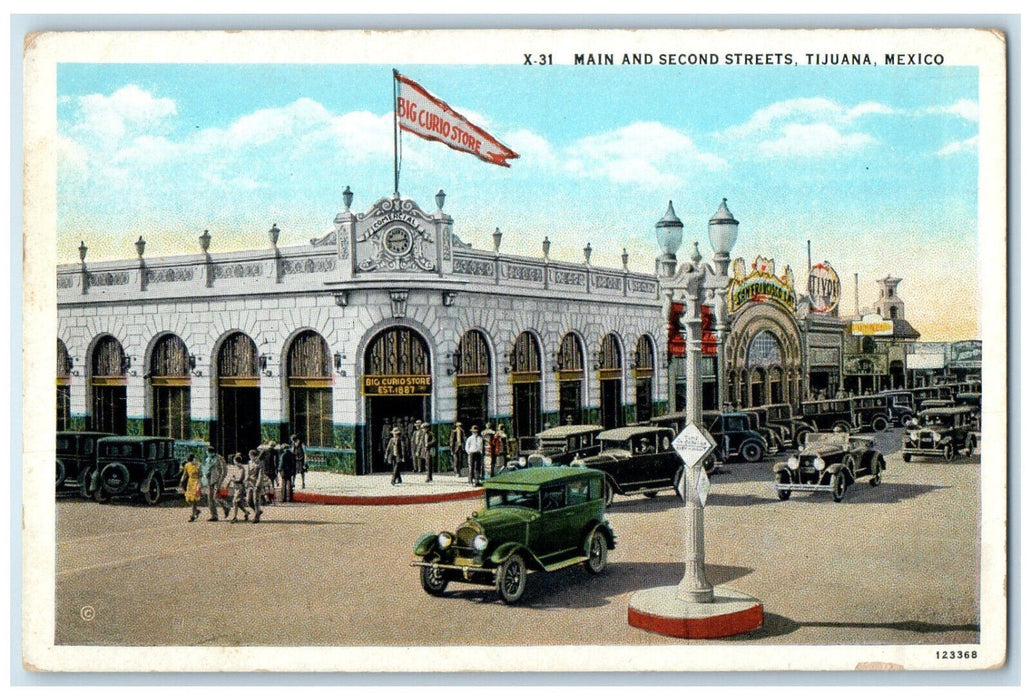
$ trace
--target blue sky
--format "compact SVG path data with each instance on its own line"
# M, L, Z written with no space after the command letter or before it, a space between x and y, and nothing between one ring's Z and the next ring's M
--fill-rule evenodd
M434 192L444 188L457 235L479 247L488 247L495 226L504 232L503 250L537 255L544 235L551 239L553 257L577 260L586 242L593 244L596 264L618 266L621 249L628 248L631 268L651 272L657 254L653 228L671 199L685 225L683 260L693 239L707 255L706 223L724 196L741 225L734 257L765 255L790 266L804 284L807 238L812 240L814 262L829 260L843 278L843 310L853 311L853 273L860 273L860 304L873 303L876 278L899 275L907 316L928 341L978 337L980 310L977 255L977 70L969 67L640 67L356 65L62 64L58 71L58 260L72 263L80 238L88 242L91 260L131 257L137 236L148 240L147 256L197 251L196 236L210 229L213 252L268 246L266 233L274 221L282 231L281 245L301 244L330 230L346 184L356 193L354 210L392 193L391 67L410 76L522 155L507 170L408 135L404 136L400 192L431 210Z

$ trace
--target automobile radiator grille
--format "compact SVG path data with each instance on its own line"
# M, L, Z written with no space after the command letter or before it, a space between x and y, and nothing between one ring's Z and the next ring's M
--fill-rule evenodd
M478 528L470 526L461 526L456 532L456 545L463 548L471 549L473 540L480 532Z

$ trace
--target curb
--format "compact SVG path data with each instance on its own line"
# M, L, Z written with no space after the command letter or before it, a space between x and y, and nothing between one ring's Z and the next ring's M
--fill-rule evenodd
M476 489L450 493L377 496L347 496L298 491L294 492L293 502L299 502L326 505L343 505L376 506L426 504L453 501L483 498L484 489Z

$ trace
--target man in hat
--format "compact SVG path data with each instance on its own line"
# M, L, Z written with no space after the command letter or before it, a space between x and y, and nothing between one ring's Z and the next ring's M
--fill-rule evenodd
M247 487L246 483L247 471L240 454L237 453L233 455L231 468L229 470L228 478L232 501L232 517L231 522L238 522L237 513L242 510L245 522L249 517L249 513L246 502L247 494Z
M427 473L426 482L433 482L433 469L436 453L436 447L437 443L429 422L423 422L420 428L420 436L419 440L421 469Z
M461 421L456 421L449 437L449 448L452 458L452 462L456 475L461 476L461 472L465 465L465 450L466 434Z
M248 463L246 465L246 478L247 500L254 511L253 523L259 523L262 513L262 500L266 490L268 482L258 450L250 450Z
M483 471L484 441L477 425L473 425L471 429L471 433L466 440L465 449L468 457L470 472L469 483L482 487Z
M421 429L422 421L417 419L414 424L414 430L411 434L409 439L412 458L412 470L416 473L423 471L423 454L422 441L424 434Z
M400 472L403 459L402 431L399 426L395 426L391 432L391 438L388 443L385 458L387 462L392 468L392 473L391 486L400 485L402 481Z
M278 469L279 478L282 486L283 502L292 502L293 498L294 486L297 468L296 457L291 447L284 444L281 446Z
M224 460L217 454L213 445L208 445L207 454L201 466L200 475L202 488L206 494L210 514L209 521L218 521L217 509L221 505L224 517L228 517L229 511L229 506L219 495L219 491L227 475L227 469Z

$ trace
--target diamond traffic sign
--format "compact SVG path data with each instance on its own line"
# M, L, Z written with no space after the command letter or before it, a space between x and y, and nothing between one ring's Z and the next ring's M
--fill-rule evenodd
M687 483L684 492L685 498L691 493L696 494L699 504L704 507L709 489L709 480L703 466L704 461L717 445L709 433L704 429L692 422L674 439L673 446L684 462L686 467L684 478Z

